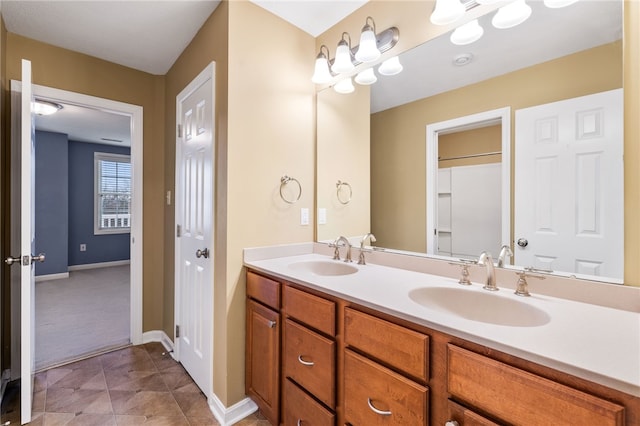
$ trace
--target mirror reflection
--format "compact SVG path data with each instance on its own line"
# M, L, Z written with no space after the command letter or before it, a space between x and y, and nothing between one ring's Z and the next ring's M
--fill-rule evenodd
M517 181L524 151L521 147L517 120L522 110L622 88L622 3L617 1L606 2L580 1L564 9L546 9L541 2L530 2L533 9L532 17L520 26L506 30L495 30L489 23L491 16L479 18L486 34L478 42L465 46L453 46L447 34L402 54L403 74L390 78L381 77L371 88L358 86L355 94L345 96L326 89L318 94L318 207L325 210L325 222L318 222L318 241L334 240L338 235L360 236L370 231L376 235L378 246L397 250L455 257L477 258L481 247L497 257L501 245L508 244L515 254L510 262L521 267L532 266L564 273L591 276L614 282L622 279L622 246L615 242L605 250L619 261L615 269L605 268L578 251L575 241L562 242L569 260L560 262L552 258L561 254L525 258L524 254L534 253L534 236L517 234L518 225L529 221L518 206L521 198L534 200L543 187L564 188L562 193L587 200L589 208L577 223L560 225L554 222L551 232L588 233L594 242L598 240L597 219L605 210L606 194L622 190L621 166L612 177L604 168L599 176L592 171L602 166L593 155L584 154L569 180L563 159L556 166L533 163L542 179L529 179L539 186L521 190ZM352 202L334 211L329 189L339 179L357 182ZM450 128L441 127L445 123L509 107L509 118L505 124L495 118ZM437 192L449 172L449 182L463 191L450 196L448 207L437 200L446 197L446 192ZM464 222L458 233L459 238L446 235L447 229L442 217L456 218ZM435 149L427 143L427 126L440 124ZM591 179L604 179L585 189L575 177L578 169ZM599 117L591 115L582 121L595 136ZM347 136L338 147L328 130L337 128ZM365 116L370 120L368 131L354 131L351 124L356 123L360 130ZM465 53L472 60L464 66L453 65ZM361 99L370 97L370 111L363 111ZM508 141L506 147L496 135L506 132ZM516 243L520 238L529 239L529 245L523 248ZM547 197L547 209L557 207L556 201ZM622 231L621 203L619 218L612 217ZM609 155L621 164L621 151ZM371 159L367 166L352 166L362 162L362 157ZM333 146L332 154L321 155L326 146ZM533 205L528 210L540 213L540 206ZM468 142L446 142L459 137ZM544 131L556 131L548 122ZM355 220L348 213L358 208ZM335 166L336 160L343 164L339 170ZM364 149L362 139L371 142ZM486 139L482 132L495 134ZM487 218L500 219L489 224Z

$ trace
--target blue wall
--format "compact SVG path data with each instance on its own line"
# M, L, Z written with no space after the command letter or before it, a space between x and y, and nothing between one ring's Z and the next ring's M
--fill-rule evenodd
M36 275L42 275L66 273L68 265L68 167L68 142L67 135L57 133L36 131L35 139L35 253L46 253L46 259L45 263L35 263Z
M100 152L130 155L130 148L79 142L69 140L68 149L69 166L68 185L69 196L68 235L68 262L69 266L124 260L130 259L130 233L119 234L94 235L94 152ZM80 251L80 244L86 244L88 249L84 252Z

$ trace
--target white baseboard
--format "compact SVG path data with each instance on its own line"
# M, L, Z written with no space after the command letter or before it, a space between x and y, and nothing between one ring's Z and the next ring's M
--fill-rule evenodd
M169 353L173 354L174 347L173 342L164 331L160 330L154 330L152 331L144 332L142 338L142 344L153 342L158 342L162 344Z
M248 397L235 404L228 408L224 406L214 393L209 400L209 406L214 416L221 426L230 426L242 420L253 413L258 410L257 405Z
M65 273L61 273L42 275L35 276L35 282L47 281L50 280L65 279L69 278L69 274L70 273L66 272Z
M120 260L118 261L114 261L95 263L90 264L72 265L68 266L68 271L74 271L92 269L108 267L115 266L129 265L131 260Z

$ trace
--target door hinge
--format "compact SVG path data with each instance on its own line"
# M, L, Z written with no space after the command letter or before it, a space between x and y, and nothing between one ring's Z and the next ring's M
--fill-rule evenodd
M176 235L178 238L181 237L181 225L177 224L179 225L176 225Z
M180 329L179 325L176 325L175 328L175 337L178 338L180 337Z
M178 137L180 137L181 139L182 135L182 128L181 124L179 124L177 125L177 129Z

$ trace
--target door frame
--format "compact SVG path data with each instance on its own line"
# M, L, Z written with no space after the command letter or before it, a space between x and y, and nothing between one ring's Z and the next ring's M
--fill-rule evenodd
M444 135L451 133L485 127L490 125L501 124L502 165L501 214L502 244L511 245L511 107L504 107L426 125L426 228L427 254L437 255L437 238L438 208L437 204L438 190L438 138L440 134Z
M142 321L143 315L143 193L143 107L126 103L50 87L33 84L32 88L33 96L49 101L66 103L89 108L97 109L117 114L131 116L131 151L132 181L132 214L130 241L130 342L135 345L143 343ZM12 363L11 370L12 379L18 377L20 372L15 367L20 357L19 347L12 343L11 354ZM22 85L20 81L11 80L11 92L20 92ZM12 121L11 138L18 136L13 128L15 108L11 107ZM12 321L16 320L12 313Z
M175 137L176 145L175 164L174 213L174 331L173 338L174 346L172 355L176 361L180 362L180 340L176 335L176 329L175 325L180 323L181 313L181 279L180 270L181 262L180 243L177 229L180 217L178 200L182 198L182 189L179 172L180 168L181 149L180 142L182 136L179 134L178 127L182 119L181 101L185 99L209 79L213 80L213 86L211 104L215 106L215 62L210 62L176 97L176 130ZM212 282L215 275L215 234L216 230L215 209L215 202L216 162L216 135L215 130L212 134L212 174L214 185L210 188L214 205L212 209L212 235L207 247L211 247L211 254ZM214 392L213 385L213 367L210 376L207 380L209 385L209 395L205 395L209 404L213 401ZM215 324L212 318L212 329L209 365L213 366L214 354L214 332ZM213 298L208 302L210 315L214 317L214 303ZM214 129L217 129L215 113L213 119ZM212 295L216 294L214 289Z

